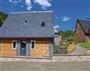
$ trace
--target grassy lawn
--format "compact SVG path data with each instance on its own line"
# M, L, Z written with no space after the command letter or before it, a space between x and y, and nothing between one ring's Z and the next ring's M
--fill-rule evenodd
M90 49L90 42L82 42L84 43L79 43L80 46L84 48Z

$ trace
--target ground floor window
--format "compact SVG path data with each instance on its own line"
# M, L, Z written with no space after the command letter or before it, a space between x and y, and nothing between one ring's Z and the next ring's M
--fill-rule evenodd
M17 41L13 41L12 45L13 43L12 48L16 48L17 47L16 44L17 46Z
M36 42L37 41L33 40L31 42L31 48L34 49L36 44Z
M0 41L0 48L1 46L1 39ZM1 47L0 49L1 51Z

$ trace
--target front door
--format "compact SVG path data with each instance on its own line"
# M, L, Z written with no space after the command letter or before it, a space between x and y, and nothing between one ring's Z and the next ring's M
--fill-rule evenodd
M20 42L20 56L26 56L26 42L22 42L24 41Z

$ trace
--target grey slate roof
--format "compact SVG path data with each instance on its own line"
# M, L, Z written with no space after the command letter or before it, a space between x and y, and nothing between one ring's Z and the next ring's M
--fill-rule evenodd
M8 18L6 20L3 25L0 29L0 38L5 37L54 37L53 26L53 22L54 24L53 19L53 12L51 11L33 11L31 12L21 12L13 13L9 14ZM45 22L45 26L42 27L41 24L41 22Z
M85 33L89 33L90 23L90 21L84 20L79 20L80 23Z

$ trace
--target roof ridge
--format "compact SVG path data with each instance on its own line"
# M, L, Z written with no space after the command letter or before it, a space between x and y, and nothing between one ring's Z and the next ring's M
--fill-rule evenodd
M50 12L54 12L52 11L24 11L22 12L11 12L8 14L15 14L26 13L43 13Z

